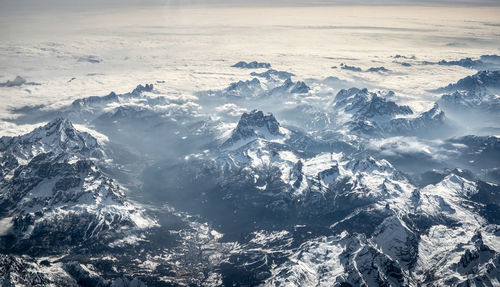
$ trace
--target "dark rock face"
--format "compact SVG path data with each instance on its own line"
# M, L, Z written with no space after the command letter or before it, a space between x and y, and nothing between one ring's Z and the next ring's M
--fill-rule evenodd
M257 96L262 92L261 82L257 78L253 78L252 80L243 81L239 81L234 83L231 83L224 91L226 95L234 97Z
M0 83L0 87L11 87L20 86L26 83L26 80L23 78L17 75L15 79L11 81L12 80L7 80L6 82Z
M51 283L51 282L43 273L32 270L32 266L24 262L20 259L10 255L0 254L0 283L4 286L17 286L21 285L26 286L45 286Z
M240 119L237 126L233 132L231 137L222 145L224 146L228 146L241 140L256 137L276 136L280 136L284 135L280 131L280 124L272 114L265 114L261 111L253 110L252 112L243 114Z
M365 89L352 88L347 90L340 90L337 94L333 102L333 109L341 113L348 112L351 116L350 120L346 123L351 131L362 136L375 137L383 137L393 135L406 135L415 134L432 137L437 135L452 134L454 131L444 113L436 103L431 109L416 116L409 116L415 114L409 106L399 105L393 101L389 100L384 96L380 96Z
M440 92L468 91L472 91L479 92L489 89L500 89L500 71L481 71L471 76L468 76L460 80L454 84L449 84L449 85L438 90Z
M278 122L272 114L265 114L261 111L255 110L249 113L244 113L241 117L240 121L239 121L235 131L243 136L250 135L252 130L257 127L258 128L265 128L270 134L275 135L280 135L279 126L280 126Z
M382 66L383 67L372 67L366 70L366 72L382 72L386 73L390 72L390 70Z
M410 107L398 105L394 102L370 92L366 89L358 90L360 89L352 88L348 90L342 90L338 92L335 98L335 106L339 108L345 108L346 111L352 112L355 118L360 119L369 119L378 116L384 116L405 115L414 114Z
M458 60L451 60L453 61L442 60L438 62L438 65L451 66L456 65L454 66L459 66L467 68L479 68L483 66L485 64L480 60L473 60L472 58L468 57L469 58L465 58Z
M273 81L277 79L285 80L290 78L293 76L295 76L295 74L289 72L283 71L279 71L272 69L269 70L261 73L253 72L252 71L251 76L260 77L264 78L269 81Z
M406 106L398 106L394 101L389 101L384 98L374 95L369 103L364 108L359 111L359 118L371 118L377 116L386 116L401 115L405 115L414 114L410 107Z
M1 147L4 177L0 179L2 216L8 216L12 224L7 237L2 237L0 248L4 250L21 250L35 254L42 252L57 252L90 240L103 244L119 237L121 229L126 228L132 230L137 227L131 216L132 212L139 216L140 211L130 207L118 185L100 171L100 169L91 159L97 155L104 156L103 150L94 138L88 134L76 130L68 120L59 118L23 136L1 139ZM53 246L53 242L58 242L58 246Z
M298 93L300 94L307 93L311 90L310 89L308 85L301 81L300 81L296 83L295 84L290 91L292 93Z
M357 72L362 72L362 69L358 67L352 66L346 65L348 64L341 63L340 66L341 69L346 70Z
M154 88L153 84L148 84L144 85L139 85L131 92L123 94L117 94L113 92L106 96L93 96L76 100L72 103L72 107L76 108L80 108L94 105L107 103L111 102L115 102L119 100L119 98L127 98L136 97L140 96L142 92L151 92Z
M231 66L233 67L247 69L258 69L262 68L269 69L271 68L271 64L263 62L259 62L255 61L249 62L241 61Z

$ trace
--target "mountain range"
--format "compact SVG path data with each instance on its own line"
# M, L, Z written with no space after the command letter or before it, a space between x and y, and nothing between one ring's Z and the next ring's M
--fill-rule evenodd
M386 286L497 286L500 279L500 189L499 185L500 141L499 137L456 120L457 108L463 114L477 119L479 111L498 117L498 72L481 71L435 92L440 93L437 101L418 111L403 102L395 92L342 87L330 93L320 94L322 81L301 80L291 72L268 70L249 74L252 79L243 79L218 90L201 91L195 95L183 97L160 94L152 84L139 85L129 93L82 98L62 107L38 109L18 116L17 123L39 123L39 127L24 135L0 138L0 283L4 286ZM270 68L266 63L251 62L235 65L241 68Z

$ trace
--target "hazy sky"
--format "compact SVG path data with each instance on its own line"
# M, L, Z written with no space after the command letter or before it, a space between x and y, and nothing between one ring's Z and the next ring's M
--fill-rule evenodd
M299 0L88 0L84 1L78 0L46 0L42 1L34 0L0 0L0 11L23 11L30 10L35 11L49 9L69 9L92 8L112 8L132 6L171 5L192 6L190 5L202 6L206 5L211 6L278 6L304 6L327 5L407 5L430 6L500 6L500 0L315 0L311 1Z

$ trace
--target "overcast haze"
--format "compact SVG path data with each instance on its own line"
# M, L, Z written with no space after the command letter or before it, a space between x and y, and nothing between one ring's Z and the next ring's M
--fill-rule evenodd
M238 0L141 0L108 0L104 1L92 0L87 1L67 0L49 0L45 1L25 0L11 1L13 0L1 0L0 7L2 12L7 12L19 10L28 10L35 11L39 10L64 9L96 8L141 7L162 5L167 6L258 6L313 6L336 5L371 5L424 6L500 6L500 1L496 0L480 0L476 1L468 0L420 0L422 1L410 0L399 1L391 0L357 0L353 1L345 0L318 0L314 1L294 0L274 0L270 1L262 0L254 0L250 1Z

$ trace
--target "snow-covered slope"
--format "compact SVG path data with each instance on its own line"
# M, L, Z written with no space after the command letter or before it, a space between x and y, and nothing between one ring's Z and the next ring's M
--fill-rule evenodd
M500 108L500 71L481 71L474 75L466 77L460 80L456 84L451 84L438 90L440 92L445 92L438 101L441 106L460 123L467 127L473 126L477 129L483 128L487 128L491 126L496 127L500 116L498 112ZM478 121L481 116L482 120Z
M441 92L466 91L470 91L483 92L500 89L500 71L481 71L473 75L468 76L460 80L453 84L448 85L437 90Z
M5 159L11 158L10 160L14 159L22 164L42 153L52 152L64 156L77 155L81 158L101 158L105 153L98 143L96 139L86 132L81 132L76 129L69 120L62 118L58 118L44 125L27 134L15 137L4 137L0 138L0 155Z
M297 81L292 73L274 70L251 73L252 79L237 81L220 90L201 92L194 95L162 94L151 85L139 86L131 93L85 98L52 112L76 120L78 125L60 117L26 135L0 138L0 244L2 255L0 279L14 284L71 282L70 287L80 280L109 287L116 282L135 284L140 282L121 278L121 274L137 277L154 286L159 284L186 285L384 286L498 285L500 188L488 182L498 170L499 140L497 136L463 136L451 138L453 124L441 102L421 112L399 103L404 99L392 92L352 88L338 91L315 80ZM492 102L481 93L481 98L467 102L467 107L485 106L494 112ZM143 206L127 198L127 194L149 205ZM468 93L484 90L473 88Z
M103 159L104 155L103 149L93 137L87 133L78 131L68 120L59 118L25 135L12 138L2 138L1 156L3 164L2 168L3 176L0 182L0 201L2 220L10 227L3 232L11 238L2 242L2 249L31 250L48 250L78 245L91 239L96 244L109 244L118 238L128 236L141 229L146 229L156 226L155 221L144 214L143 210L126 199L121 187L101 171L98 165L99 161L96 157ZM59 246L53 246L54 240L58 241Z
M363 136L374 137L397 135L419 134L428 137L434 137L440 132L440 136L443 136L443 131L451 134L452 130L444 114L436 103L430 110L419 114L415 114L410 107L399 105L393 101L387 99L385 94L370 92L366 89L350 88L352 89L338 91L338 93L330 104L334 114L332 117L336 119L336 125L341 126L348 126L351 132Z
M478 193L477 184L453 174L451 174L438 184L428 186L404 201L392 201L388 206L390 215L380 222L372 234L363 233L358 234L345 231L339 235L318 238L302 244L282 265L278 265L272 272L272 276L266 281L266 285L271 286L282 284L289 286L330 286L334 285L357 286L376 286L383 284L390 286L418 286L422 284L433 286L450 285L465 285L475 282L495 286L499 277L498 267L499 260L498 245L499 241L496 231L496 226L488 224L487 220L475 213L473 195Z

